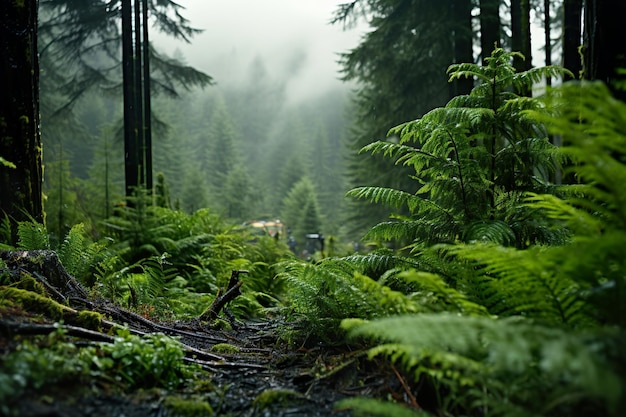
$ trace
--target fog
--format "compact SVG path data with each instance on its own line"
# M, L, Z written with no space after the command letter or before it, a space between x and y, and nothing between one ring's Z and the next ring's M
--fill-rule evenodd
M171 55L181 52L187 63L212 76L219 85L237 83L244 75L253 61L259 59L264 63L270 78L286 82L287 101L297 101L322 94L333 88L343 88L343 84L339 79L338 53L346 52L358 44L361 34L359 29L344 30L341 24L330 24L333 13L342 0L180 0L180 4L185 7L181 14L189 20L192 27L202 29L204 33L194 36L190 44L169 38L153 31L152 40L157 49Z

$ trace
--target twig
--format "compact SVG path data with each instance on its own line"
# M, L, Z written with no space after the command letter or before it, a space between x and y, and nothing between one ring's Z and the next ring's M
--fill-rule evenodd
M391 366L394 373L401 384L410 400L411 404L415 409L419 409L421 408L418 403L416 398L411 391L405 379L400 374L394 365L392 364Z
M227 303L231 301L239 295L241 295L240 289L243 284L243 281L239 280L239 275L243 273L248 273L248 271L242 270L233 270L229 282L226 292L222 295L218 292L217 296L209 307L200 317L200 321L211 321L216 319L220 311L225 307Z
M62 328L65 333L70 336L82 338L95 341L113 343L114 341L114 337L95 331L86 329L85 328L68 325L61 326L54 324L46 324L24 323L9 322L4 320L0 320L0 332L7 336L11 336L16 334L23 335L47 335Z

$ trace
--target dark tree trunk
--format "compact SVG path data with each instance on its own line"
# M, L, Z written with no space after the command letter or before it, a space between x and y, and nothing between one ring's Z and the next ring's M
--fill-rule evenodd
M152 171L150 115L149 47L148 30L148 0L122 0L122 49L123 53L124 107L125 163L126 195L131 198L139 189L145 189L150 192L152 188Z
M473 35L472 24L472 17L471 13L472 7L471 0L452 0L453 35L454 49L454 63L469 63L473 62L473 58L472 39ZM451 97L470 93L473 87L473 80L470 78L462 78L452 83Z
M39 71L37 41L37 0L20 1L0 1L0 156L16 166L12 168L0 163L0 216L8 215L14 229L16 222L34 220L43 223L42 180L42 149L39 125ZM15 243L15 233L8 243Z
M531 43L530 20L530 4L529 0L511 0L511 45L512 51L520 52L524 55L524 59L517 57L514 58L514 66L518 72L529 70L532 66L532 52ZM519 93L525 95L531 95L530 89L526 91L520 91Z
M495 47L501 46L500 33L500 21L499 10L500 0L480 0L480 25L481 51L483 62L484 63L485 58L490 56Z
M138 152L137 134L135 127L135 110L136 104L135 98L134 67L133 28L133 17L131 0L122 0L121 12L122 24L123 89L124 105L124 132L125 154L125 184L127 196L132 196L139 184L138 167L139 163Z
M545 65L548 66L552 65L552 48L551 29L550 6L550 0L544 0L544 28L545 58ZM550 77L546 77L546 86L552 86L552 81Z
M579 78L582 68L582 61L579 49L582 39L582 21L581 23L583 2L582 0L564 0L564 30L563 63L564 67L572 72L576 78Z
M626 92L615 87L615 82L625 80L626 76L618 73L618 70L626 68L626 24L624 24L624 16L626 16L626 3L622 0L588 0L585 4L585 27L584 31L585 41L584 66L583 74L585 79L604 81L619 100L626 101Z
M151 115L150 73L150 64L149 60L150 52L148 21L148 0L143 0L142 5L142 32L143 40L142 44L143 62L143 112L144 110L143 118L144 140L146 175L146 186L147 190L153 190L153 184L152 160Z

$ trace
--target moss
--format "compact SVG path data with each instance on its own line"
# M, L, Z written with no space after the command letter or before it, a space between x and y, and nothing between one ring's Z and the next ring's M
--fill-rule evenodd
M12 287L0 287L0 300L8 299L16 306L21 306L24 310L42 314L54 320L59 320L63 318L64 311L69 309L64 306L50 299L35 292Z
M211 347L211 351L216 353L229 354L233 354L238 353L240 352L240 348L236 346L226 343L221 343L215 345Z
M165 399L164 404L166 408L168 408L173 416L182 417L200 417L213 415L213 410L210 404L202 400L188 399L175 396L170 396Z
M211 327L212 327L219 330L232 330L232 325L231 327L230 323L225 320L220 319L216 319L211 323Z
M46 294L45 287L38 281L29 274L25 272L21 272L20 281L15 283L14 287L25 290L33 292L40 295L45 296Z
M90 311L79 311L78 315L76 320L77 324L88 329L95 330L100 330L100 326L102 321L102 315L96 312Z
M296 391L287 389L267 389L262 392L254 399L253 403L254 407L258 410L262 410L276 403L280 404L284 404L288 398L293 397L299 397L302 395Z

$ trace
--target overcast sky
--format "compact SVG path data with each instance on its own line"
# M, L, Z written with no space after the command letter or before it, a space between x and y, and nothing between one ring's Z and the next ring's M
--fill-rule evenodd
M329 88L335 88L340 85L336 53L345 52L358 44L362 31L356 29L344 30L340 24L330 25L329 22L337 6L346 0L181 0L177 2L186 8L182 14L189 19L193 27L205 30L202 34L195 36L190 45L172 41L155 33L151 38L157 48L171 54L177 49L181 51L188 63L214 77L218 83L228 84L247 71L252 61L259 57L264 61L272 79L289 75L288 93L299 96L318 93Z

